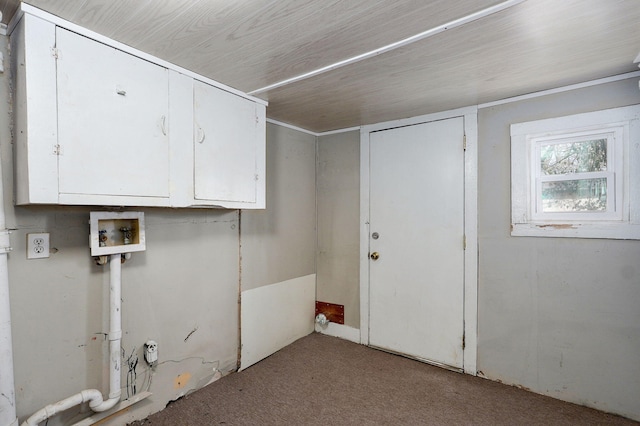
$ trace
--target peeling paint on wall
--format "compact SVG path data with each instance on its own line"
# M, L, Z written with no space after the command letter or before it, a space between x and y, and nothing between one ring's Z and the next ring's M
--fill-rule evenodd
M544 228L563 229L575 229L576 227L572 224L549 224L545 225L537 225L538 228Z

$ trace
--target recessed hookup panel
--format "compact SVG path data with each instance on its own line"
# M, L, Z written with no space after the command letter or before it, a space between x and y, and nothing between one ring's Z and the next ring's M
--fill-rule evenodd
M113 254L142 251L146 250L145 237L144 213L140 212L90 212L90 244L92 256L101 256Z

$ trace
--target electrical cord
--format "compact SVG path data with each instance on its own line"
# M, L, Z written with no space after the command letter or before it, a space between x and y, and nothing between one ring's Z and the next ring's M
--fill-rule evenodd
M126 386L127 390L127 399L137 394L137 375L136 368L138 364L139 359L135 352L137 347L134 347L130 355L127 360L128 369L127 376L127 382Z

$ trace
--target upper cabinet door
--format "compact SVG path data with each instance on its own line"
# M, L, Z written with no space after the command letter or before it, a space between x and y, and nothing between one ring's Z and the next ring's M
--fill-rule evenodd
M58 27L56 33L58 55L57 64L58 130L58 148L59 190L61 194L81 194L156 197L169 197L168 78L167 69Z
M214 205L216 201L239 203L256 203L258 189L263 186L263 176L258 161L264 162L264 155L259 155L264 149L264 139L259 126L265 124L260 122L256 103L199 81L194 81L194 117L195 121L194 136L194 188L196 200L210 200Z

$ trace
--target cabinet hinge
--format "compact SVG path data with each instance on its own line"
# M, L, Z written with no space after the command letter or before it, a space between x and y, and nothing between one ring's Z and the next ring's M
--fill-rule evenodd
M464 351L466 343L465 342L465 335L463 332L462 341L462 348Z
M51 53L54 58L57 59L59 58L59 52L58 48L54 47L51 48Z
M53 146L53 154L56 155L61 155L62 153L62 149L61 145L58 144Z
M466 133L463 137L463 150L466 150L467 146L467 140Z
M467 235L463 235L463 250L466 250L467 245L466 236Z

